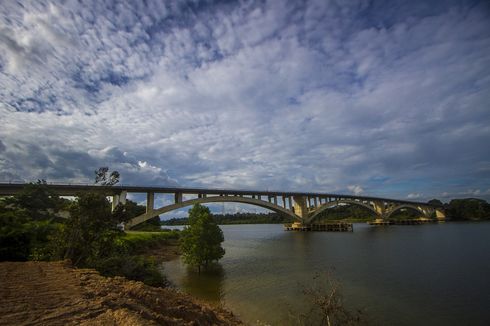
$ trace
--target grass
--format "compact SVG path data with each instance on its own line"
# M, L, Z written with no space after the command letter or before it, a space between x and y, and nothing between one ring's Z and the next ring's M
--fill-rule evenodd
M132 252L140 251L145 249L157 247L162 245L167 244L173 240L178 240L180 234L178 230L167 230L165 231L152 232L140 231L126 231L124 236L122 240L125 246Z
M143 282L148 285L155 286L166 286L168 283L159 266L158 260L152 255L146 255L151 249L163 247L168 244L175 241L179 238L179 231L175 230L163 230L154 232L138 231L126 231L122 237L116 240L116 244L119 248L118 253L97 261L96 269L104 276L123 276L129 279Z

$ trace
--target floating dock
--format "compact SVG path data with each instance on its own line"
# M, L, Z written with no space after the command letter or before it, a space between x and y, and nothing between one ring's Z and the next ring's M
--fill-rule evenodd
M353 232L353 223L342 223L344 222L336 223L314 224L310 224L304 225L298 222L290 224L285 224L284 227L286 231L312 231L335 232Z
M415 219L393 219L389 220L377 219L373 221L366 222L370 225L380 226L387 225L416 225L432 223L436 223L440 222L436 219L422 218L419 218Z

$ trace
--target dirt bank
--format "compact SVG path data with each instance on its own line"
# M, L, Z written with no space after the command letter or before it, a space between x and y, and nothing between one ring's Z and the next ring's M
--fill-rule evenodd
M65 262L2 262L0 266L0 325L30 325L34 324L53 325L238 325L242 324L229 312L218 308L212 308L172 289L153 288L140 282L129 281L121 277L107 278L100 276L96 271L88 269L75 269Z
M178 242L178 240L171 239L164 243L156 246L152 248L146 248L142 250L139 254L148 257L153 257L157 262L161 262L173 260L178 258L181 254Z

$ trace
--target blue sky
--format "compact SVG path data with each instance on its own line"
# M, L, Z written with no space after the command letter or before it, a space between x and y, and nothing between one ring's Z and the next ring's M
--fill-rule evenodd
M120 171L124 184L335 192L418 200L472 197L490 199L490 5L485 1L189 1L52 1L5 1L0 3L0 181L47 179L54 182L92 182L94 169L104 165Z

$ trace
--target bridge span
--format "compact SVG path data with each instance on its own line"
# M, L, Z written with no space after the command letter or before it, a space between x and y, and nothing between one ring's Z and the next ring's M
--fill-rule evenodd
M289 216L304 224L309 224L324 210L340 205L356 205L367 208L374 213L378 220L388 219L392 214L401 209L410 209L418 211L422 216L428 218L435 217L440 220L446 219L442 207L431 205L427 203L376 197L325 193L304 192L266 191L219 189L186 188L170 187L134 186L118 185L107 187L96 185L64 184L47 184L49 189L60 196L74 196L83 193L103 190L106 195L112 197L112 205L114 209L119 203L125 204L128 193L146 194L146 212L134 218L127 223L126 227L132 227L161 214L196 204L231 202L249 204L265 208L283 215ZM26 184L18 183L0 183L0 196L10 196L20 192ZM173 202L161 207L155 207L155 194L171 194L174 198Z

